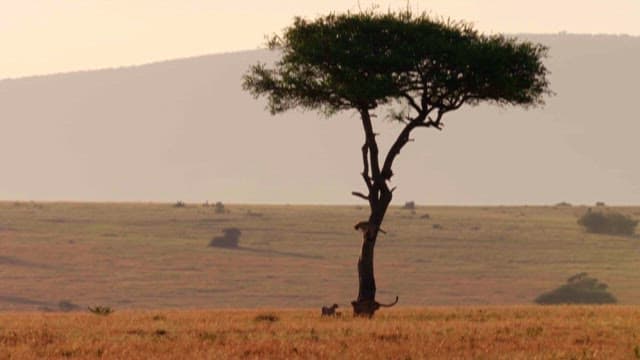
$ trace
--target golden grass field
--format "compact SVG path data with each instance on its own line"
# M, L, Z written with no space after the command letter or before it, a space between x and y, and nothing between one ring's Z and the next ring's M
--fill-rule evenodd
M168 204L133 204L0 202L0 310L56 310L62 300L81 307L103 305L118 309L209 308L315 308L335 302L346 307L357 294L356 264L362 238L352 225L367 218L367 209L354 206L266 206L228 205L228 213L216 214L213 208L194 203L180 209ZM530 304L537 295L563 284L569 276L584 271L606 283L621 304L640 304L640 238L586 234L575 221L586 211L585 207L523 207L418 207L414 213L397 207L390 208L382 228L389 233L380 237L376 249L375 265L379 302L389 302L398 294L401 306ZM208 248L209 241L226 227L238 227L242 232L239 249ZM627 207L615 209L639 219L640 207Z
M529 306L445 307L409 308L380 311L373 320L345 316L338 318L320 318L319 312L306 310L196 310L118 311L108 317L86 313L40 313L24 312L0 313L0 359L317 359L635 359L640 357L640 308L628 306Z

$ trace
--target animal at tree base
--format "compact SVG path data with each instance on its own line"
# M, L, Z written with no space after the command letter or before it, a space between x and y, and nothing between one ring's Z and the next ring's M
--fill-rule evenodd
M363 316L372 317L375 312L382 307L391 307L397 304L399 298L397 295L395 301L389 304L383 304L376 301L367 300L361 301L352 301L351 303L354 309L354 315L359 316Z
M329 307L325 306L322 307L322 312L321 316L336 316L336 310L339 306L337 304L333 304L333 305Z

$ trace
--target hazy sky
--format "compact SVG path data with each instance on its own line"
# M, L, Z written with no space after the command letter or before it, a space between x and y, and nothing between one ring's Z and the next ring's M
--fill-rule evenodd
M333 11L357 11L359 7L368 8L376 3L382 10L406 8L407 4L414 10L429 12L436 15L471 21L484 32L535 33L553 33L563 31L574 33L599 33L640 35L640 0L592 0L570 1L546 0L527 1L501 0L398 0L394 1L346 0L247 0L240 1L202 0L0 0L0 78L127 65L188 56L259 48L264 42L264 35L280 31L289 24L294 16L314 17Z

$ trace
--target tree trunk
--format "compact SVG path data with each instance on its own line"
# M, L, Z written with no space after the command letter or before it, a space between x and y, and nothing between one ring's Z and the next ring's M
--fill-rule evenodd
M363 233L363 239L360 257L359 256L358 263L359 289L357 301L360 302L366 300L375 300L376 290L373 262L375 242L377 235L372 233L371 230Z
M379 229L391 199L389 197L388 201L381 201L372 207L367 229L363 233L363 239L361 253L358 262L359 291L357 300L351 302L352 304L355 316L364 316L371 317L379 309L380 305L375 299L376 291L376 287L374 273L374 249Z

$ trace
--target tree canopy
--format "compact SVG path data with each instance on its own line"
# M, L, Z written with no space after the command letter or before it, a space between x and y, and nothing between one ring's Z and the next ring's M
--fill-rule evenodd
M273 36L268 42L270 49L282 51L282 57L272 69L263 64L254 65L244 79L244 88L250 90L255 96L266 95L271 113L277 113L296 107L319 110L328 114L347 109L370 110L398 99L404 100L411 109L419 112L431 109L446 111L457 109L464 103L473 105L485 100L499 104L534 105L542 103L542 95L547 91L546 69L541 59L547 55L545 46L498 35L489 36L480 34L467 23L433 19L424 14L416 16L409 12L379 14L372 12L354 14L332 14L313 20L296 18L293 25L285 30L282 36Z

